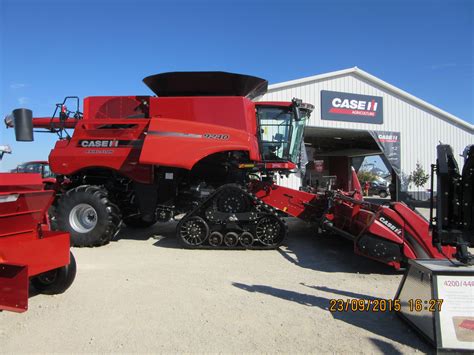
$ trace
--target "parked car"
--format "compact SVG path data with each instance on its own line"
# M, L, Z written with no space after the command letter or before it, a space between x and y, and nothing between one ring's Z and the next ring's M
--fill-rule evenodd
M383 198L387 197L389 193L388 186L385 184L377 182L372 182L370 183L369 192L368 190L369 195L377 195Z
M46 189L51 189L56 183L56 176L50 169L49 163L46 161L31 161L19 165L14 169L10 172L17 173L36 173L41 174L44 185Z
M49 163L46 161L30 161L32 162L28 162L18 165L17 168L13 169L12 172L23 173L38 173L42 175L43 179L48 178L55 178L55 177L54 173L50 170Z

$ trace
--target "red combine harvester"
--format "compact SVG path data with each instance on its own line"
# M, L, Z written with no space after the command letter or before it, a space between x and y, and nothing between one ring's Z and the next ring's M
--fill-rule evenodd
M47 216L47 211L54 198L54 191L43 191L43 182L39 174L18 174L0 173L0 310L6 310L20 312L27 310L28 304L29 287L30 281L39 292L47 294L56 294L64 292L73 282L76 271L75 259L70 252L70 245L69 234L64 232L50 231Z
M30 109L13 110L13 119L7 120L7 126L15 126L18 140L33 140L32 127L45 129L58 134L59 139L49 157L50 168L57 176L56 221L60 229L70 232L72 243L77 246L96 246L108 243L118 231L122 222L131 227L147 227L159 221L164 222L181 215L177 228L177 239L186 248L226 248L269 249L278 247L288 231L282 216L286 214L328 226L331 213L340 211L331 207L335 201L342 201L339 195L313 194L275 185L274 174L288 174L297 167L305 125L313 106L294 99L290 102L255 102L251 100L266 93L267 81L256 77L220 72L182 72L153 75L143 80L157 96L135 96L89 97L84 99L84 113L79 111L79 97L68 97L58 105L52 117L33 118ZM405 221L400 235L393 239L390 227L374 218L368 237L358 229L358 252L396 267L407 258L428 255L440 256L416 234L410 241L405 236ZM75 100L76 111L69 111L65 105L68 100ZM336 215L332 229L343 231ZM67 129L75 129L71 137ZM401 218L416 218L405 215ZM408 250L412 243L417 245ZM347 233L354 233L350 227Z

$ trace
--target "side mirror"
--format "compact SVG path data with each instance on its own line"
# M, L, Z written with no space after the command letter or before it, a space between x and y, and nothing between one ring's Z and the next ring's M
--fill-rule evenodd
M293 98L292 100L294 115L295 115L295 119L296 121L300 121L301 119L301 114L299 108L299 107L302 103L302 100L300 99Z
M32 110L21 108L20 109L16 109L12 111L15 132L16 140L19 141L34 141L33 133Z

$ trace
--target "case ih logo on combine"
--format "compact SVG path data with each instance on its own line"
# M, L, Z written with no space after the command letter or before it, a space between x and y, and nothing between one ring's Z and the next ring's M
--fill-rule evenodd
M115 140L81 140L78 145L84 148L107 148L118 147L119 145L119 141Z
M369 96L329 91L321 90L321 118L324 120L330 120L367 123L382 124L383 122L383 98L376 96Z
M394 223L382 216L377 219L383 224L386 226L395 233L400 236L402 235L402 229Z

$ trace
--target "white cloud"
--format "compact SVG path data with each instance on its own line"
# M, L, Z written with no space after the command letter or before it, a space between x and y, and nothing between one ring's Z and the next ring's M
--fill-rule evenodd
M28 86L28 84L22 83L12 83L11 85L10 83L10 88L13 89L20 89Z
M22 105L27 104L29 102L29 98L27 97L20 97L17 99L19 104Z

